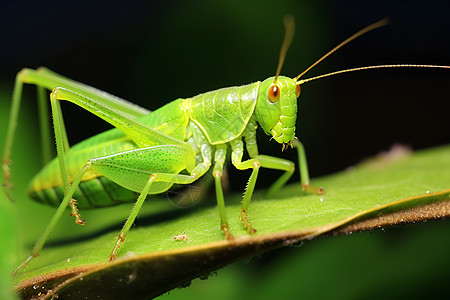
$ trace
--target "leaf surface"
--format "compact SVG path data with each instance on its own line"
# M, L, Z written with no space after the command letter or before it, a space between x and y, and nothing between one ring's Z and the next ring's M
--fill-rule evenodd
M232 232L236 237L234 241L224 241L219 226L217 207L205 205L190 209L176 209L165 199L154 199L145 208L135 227L130 231L119 253L120 259L114 262L106 262L113 245L115 237L129 210L122 206L89 212L87 227L74 238L72 232L77 228L73 224L62 222L53 238L41 253L38 259L32 261L24 273L19 274L17 287L24 297L51 292L69 298L100 296L111 299L125 297L140 298L157 296L175 287L189 283L192 279L203 276L235 261L279 247L290 245L325 234L339 234L375 228L388 225L445 217L450 216L450 145L411 154L403 151L392 151L337 174L313 180L313 184L323 186L326 192L324 196L307 195L302 192L299 184L287 185L275 198L266 199L262 190L256 193L249 209L250 221L258 231L255 235L248 235L239 220L241 195L227 196L227 214ZM186 234L187 240L175 240L174 236ZM100 223L89 228L88 223ZM44 224L49 220L38 220ZM34 238L28 237L29 244Z

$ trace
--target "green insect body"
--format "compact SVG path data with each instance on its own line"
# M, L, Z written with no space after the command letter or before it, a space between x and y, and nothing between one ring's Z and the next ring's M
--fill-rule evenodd
M222 174L227 152L231 150L231 163L239 170L252 169L241 207L241 221L250 234L256 232L248 218L248 210L260 167L278 170L285 172L269 187L268 194L274 194L289 180L295 169L295 163L284 159L259 154L256 138L256 130L259 125L267 135L280 144L297 148L302 189L317 194L323 193L323 189L310 186L305 154L302 144L295 138L295 127L297 116L297 99L300 94L300 85L308 81L341 73L387 66L374 66L340 71L302 80L298 79L316 64L349 41L370 30L385 25L387 21L380 21L358 32L329 52L309 68L295 78L279 76L284 57L293 34L293 19L285 21L288 33L283 43L276 75L263 81L236 87L225 88L184 99L177 99L152 112L121 99L64 77L44 68L35 70L25 69L18 73L15 84L9 124L2 164L4 172L4 187L7 194L11 186L9 166L12 146L18 115L23 83L37 85L39 105L44 108L47 101L44 90L51 90L50 100L57 153L57 157L48 163L33 179L29 188L29 195L37 201L59 207L44 233L36 243L28 259L17 268L16 272L25 267L32 258L37 255L68 205L76 223L84 224L77 208L92 208L109 206L127 202L136 202L117 239L110 256L110 260L116 259L118 251L148 195L162 193L175 184L190 184L202 177L212 167L221 228L227 241L233 238L228 226L221 181ZM59 101L68 101L101 118L116 127L69 147ZM401 65L391 65L388 67L426 67L449 68L445 66ZM244 151L248 153L249 159L243 160Z
M266 125L274 122L264 122L264 117L270 116L273 120L285 118L280 113L280 103L272 103L267 100L268 89L273 82L274 78L269 78L261 84L259 82L245 86L226 88L198 95L192 98L175 100L145 116L138 118L137 121L168 136L187 142L192 143L195 155L199 155L199 150L204 146L210 154L213 150L213 145L224 144L242 137L244 130L248 127L247 132L255 134L256 124L249 122L252 117L270 129L275 126ZM123 182L122 178L127 177L119 174L118 179L113 176L109 178L92 171L86 172L74 196L80 208L93 208L135 201L137 193L142 190L142 185L131 186ZM141 148L118 129L116 128L92 137L73 146L66 155L66 163L70 182L72 182L83 165L90 159L97 157L115 156L112 155ZM59 205L64 195L58 161L54 159L35 176L30 185L29 194L35 200L55 206ZM171 187L174 183L154 183L148 194L157 194L165 191ZM162 159L155 151L147 162L156 162ZM178 173L185 169L182 164L178 168L169 171ZM155 166L145 165L146 170L155 170ZM176 156L172 151L166 159L172 159ZM198 139L198 134L203 134L207 140ZM296 97L292 100L287 97L287 101L296 104ZM278 132L273 130L275 139L279 138ZM296 110L292 112L295 126ZM258 107L258 114L254 116L255 107ZM290 130L292 133L289 141L293 139L294 130ZM291 84L291 89L295 89L295 84ZM211 157L207 157L207 161L211 161ZM285 93L289 95L288 88ZM293 83L292 79L284 78L289 80ZM265 104L256 105L261 102Z

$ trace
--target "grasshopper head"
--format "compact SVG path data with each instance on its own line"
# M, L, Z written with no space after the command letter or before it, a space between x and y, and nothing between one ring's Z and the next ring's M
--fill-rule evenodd
M277 78L271 77L265 80L260 84L256 106L255 110L258 123L259 123L264 131L276 141L281 144L290 144L295 137L295 127L297 116L297 99L300 94L300 85L296 84L296 80L282 76L278 76Z
M256 117L258 122L266 133L283 146L282 150L294 140L295 136L295 126L297 115L297 99L300 94L300 86L297 82L297 78L292 79L284 76L279 76L287 50L292 40L294 33L294 20L292 16L288 15L284 17L284 24L286 29L286 33L283 42L280 53L276 75L265 80L260 83L255 111Z

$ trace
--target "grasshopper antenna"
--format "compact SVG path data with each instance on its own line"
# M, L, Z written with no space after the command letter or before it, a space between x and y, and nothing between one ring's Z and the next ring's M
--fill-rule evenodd
M296 77L293 79L296 81L300 78L311 69L326 58L327 57L351 41L364 34L370 31L375 29L386 25L389 23L389 19L385 18L366 27L357 32L339 44L319 59ZM281 59L281 52L280 54L280 61ZM283 45L284 47L284 42Z
M347 69L333 72L321 75L306 79L298 81L297 84L300 85L307 82L322 78L336 75L344 73L357 71L373 69L388 68L433 68L446 69L450 69L450 66L434 65L412 64L396 64L394 65L378 65L362 67Z
M283 19L285 27L285 34L281 49L280 48L280 53L278 63L276 74L274 81L275 84L281 71L282 66L283 66L287 51L293 39L293 38L295 31L295 23L294 19L292 15L286 15Z
M386 18L381 20L366 27L362 29L345 40L323 56L304 71L296 77L294 79L297 83L298 86L304 83L315 80L344 73L366 70L374 69L387 68L429 68L450 69L450 66L435 65L413 64L400 64L380 65L361 67L342 70L325 74L302 80L299 80L302 76L319 63L327 57L351 41L364 34L374 29L387 25L390 21Z

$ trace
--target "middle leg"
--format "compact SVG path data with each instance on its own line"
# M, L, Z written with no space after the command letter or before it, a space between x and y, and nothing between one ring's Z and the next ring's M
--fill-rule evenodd
M276 180L268 191L277 191L287 182L292 175L295 169L295 165L293 162L280 158L264 155L260 155L255 151L249 152L251 158L242 162L243 152L243 143L241 139L237 139L231 142L230 142L232 150L231 160L235 167L240 170L252 169L252 173L249 179L245 193L241 205L241 220L244 224L245 228L251 233L255 233L256 229L251 225L248 219L248 209L253 193L260 167L285 171L285 173ZM246 138L247 142L250 139Z
M223 168L226 156L226 145L217 145L215 152L213 176L215 181L216 193L216 197L219 211L221 228L224 234L225 239L230 240L234 239L234 238L230 231L226 216L225 205L222 186L222 180Z

